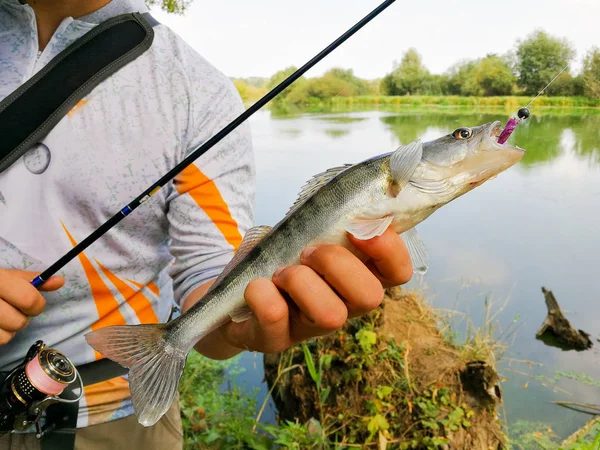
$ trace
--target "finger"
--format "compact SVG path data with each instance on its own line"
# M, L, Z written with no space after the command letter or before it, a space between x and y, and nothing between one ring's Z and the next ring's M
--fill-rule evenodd
M11 339L15 336L16 332L12 332L0 329L0 346L9 343Z
M52 291L56 290L60 288L64 285L65 281L62 276L51 276L38 290L45 291ZM15 270L4 270L1 272L8 272L9 275L19 278L26 281L30 282L40 274L40 272L34 272Z
M350 317L356 317L372 310L379 306L383 299L384 293L382 284L369 268L346 248L336 245L324 245L317 248L309 247L301 254L301 263L310 267L324 278L327 283L337 292L346 304Z
M43 311L45 304L45 300L39 292L25 279L21 276L14 276L12 271L0 270L0 297L6 302L15 307L28 316L37 316Z
M24 329L28 324L29 318L16 308L5 302L0 299L0 329L13 332L14 331L18 331Z
M292 345L290 338L289 315L288 304L283 296L270 279L260 278L249 283L244 293L246 302L253 314L249 320L239 323L229 323L224 330L225 336L229 343L235 347L266 353L279 353Z
M291 330L292 340L302 340L312 337L326 335L343 326L348 316L348 310L345 304L326 282L312 269L303 265L294 265L279 270L274 274L273 281L278 288L288 293L299 310L299 320L292 321Z
M412 278L413 270L412 263L406 245L396 232L389 228L381 235L369 240L359 240L350 235L349 238L352 244L358 249L370 257L367 266L371 268L385 287L395 286L407 283Z

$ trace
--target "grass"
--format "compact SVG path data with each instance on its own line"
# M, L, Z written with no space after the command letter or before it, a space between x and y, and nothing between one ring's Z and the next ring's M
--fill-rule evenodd
M326 101L333 105L399 105L422 106L431 105L444 106L505 107L516 109L529 103L532 97L514 96L490 97L437 96L363 96L361 97L335 97ZM600 107L600 99L595 99L584 97L555 97L541 96L536 100L535 104L536 108L545 107L577 108L588 107Z
M471 361L463 359L477 350L482 362L493 350L483 351L483 341L468 340L469 350L447 343L437 328L433 310L417 294L394 291L381 309L355 320L334 335L291 348L278 358L268 357L266 367L267 379L275 385L274 394L282 417L305 423L310 419L319 423L320 438L327 448L367 448L436 449L451 443L460 448L480 449L474 441L483 435L486 443L498 444L501 427L493 411L494 400L488 394L470 391L475 385L462 376L472 368ZM480 363L481 372L493 383L495 371L484 363ZM304 370L278 375L291 365L300 365Z
M509 443L510 450L600 450L600 420L595 417L574 434L561 442L561 438L555 434L548 425L541 422L518 421L512 426Z
M441 102L444 97L427 97L433 99L439 99L440 102L408 102L404 100L400 102L393 102L391 97L381 97L382 102L366 101L354 101L358 98L347 97L337 100L312 102L305 105L298 105L283 103L269 104L272 119L290 119L313 114L377 111L406 115L412 115L476 114L484 113L510 115L514 114L518 109L527 103L530 99L514 97L507 98L507 102L495 104L484 101L480 103L475 102L473 97L463 97L459 98L472 100L453 104L445 104ZM564 105L554 103L547 105L539 105L537 101L530 109L533 115L563 116L581 116L600 115L600 102L594 106L581 106L574 102L569 102L565 100Z
M205 358L193 351L188 358L185 370L179 386L181 412L184 434L184 446L185 450L236 449L270 450L275 448L304 449L314 448L319 445L319 433L314 433L314 426L285 421L277 426L265 423L260 420L268 399L259 407L256 397L258 388L249 394L237 382L237 376L246 370L238 365L239 356L226 361L216 361ZM222 390L224 384L230 387Z

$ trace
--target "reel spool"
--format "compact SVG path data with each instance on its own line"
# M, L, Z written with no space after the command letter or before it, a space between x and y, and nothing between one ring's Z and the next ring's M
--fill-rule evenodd
M37 341L29 350L22 363L11 371L4 379L0 379L0 435L13 431L24 431L35 424L38 439L48 430L42 430L39 421L44 411L51 405L57 403L69 403L78 402L83 393L83 384L75 366L65 355L58 351L48 347L41 341ZM78 380L80 391L77 396L69 388Z

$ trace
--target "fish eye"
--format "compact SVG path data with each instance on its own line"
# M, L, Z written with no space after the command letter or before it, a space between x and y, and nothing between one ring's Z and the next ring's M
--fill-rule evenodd
M452 134L452 136L456 139L468 139L472 136L473 132L470 128L457 128Z

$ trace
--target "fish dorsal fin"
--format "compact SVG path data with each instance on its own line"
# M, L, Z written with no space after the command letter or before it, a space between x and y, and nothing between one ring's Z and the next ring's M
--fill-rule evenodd
M402 189L409 181L415 170L421 161L423 150L422 142L419 140L415 141L405 145L401 145L398 149L394 151L390 157L390 170L393 181L399 189Z
M271 231L272 227L270 226L256 226L248 230L244 236L240 245L233 258L226 266L207 292L209 292L242 260L264 237L267 234Z
M345 165L332 168L313 176L301 189L297 199L287 212L286 216L289 216L297 207L303 203L317 191L321 187L333 178L354 164L345 164Z

